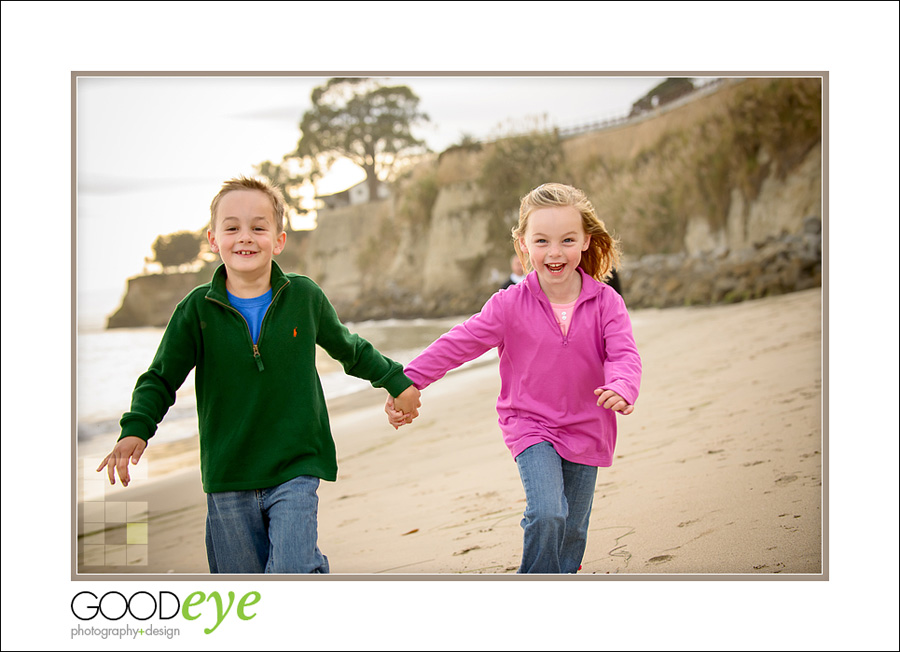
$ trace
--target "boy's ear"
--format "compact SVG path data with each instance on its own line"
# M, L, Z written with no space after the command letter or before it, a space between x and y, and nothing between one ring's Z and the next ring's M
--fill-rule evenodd
M282 230L282 232L278 236L275 241L275 245L273 251L274 255L279 255L283 250L285 246L286 240L286 231Z
M215 241L215 236L212 230L207 230L207 238L209 243L210 249L213 253L219 253L219 248Z

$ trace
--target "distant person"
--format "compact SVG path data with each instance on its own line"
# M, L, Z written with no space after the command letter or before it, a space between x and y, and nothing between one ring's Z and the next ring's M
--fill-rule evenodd
M532 270L522 282L492 296L480 312L439 338L406 366L405 373L421 391L460 365L498 346L501 387L497 408L503 437L518 466L526 498L523 526L523 552L519 573L575 573L580 567L585 549L598 468L612 465L617 431L616 414L631 415L638 396L642 367L624 300L603 282L620 258L618 247L582 191L565 185L550 183L537 187L522 199L518 224L512 231L515 247L526 269ZM397 428L410 420L390 397L384 407L391 424Z
M613 288L619 295L624 297L621 287L621 283L616 269L614 267L611 271L610 276L605 280L606 284Z
M208 239L211 250L223 259L210 282L193 289L175 308L150 369L137 380L130 409L121 419L121 437L96 471L106 470L113 485L116 471L124 487L130 483L128 463L137 464L189 372L195 368L202 485L207 497L206 546L210 573L328 573L328 561L317 546L317 491L320 480L335 481L337 471L336 454L321 386L315 366L316 344L342 363L349 373L388 390L396 406L415 418L419 393L398 363L382 355L370 343L347 330L321 289L307 277L282 271L273 259L285 248L284 203L282 192L265 182L243 176L226 182L212 202Z
M510 261L511 273L506 282L502 285L500 289L505 289L522 281L525 277L525 272L520 259L519 259L518 255L513 255Z

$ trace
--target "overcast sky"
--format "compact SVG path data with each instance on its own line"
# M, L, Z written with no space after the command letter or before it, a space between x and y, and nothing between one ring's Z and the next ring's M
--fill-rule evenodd
M325 82L328 77L250 75L246 76L83 76L78 80L79 186L81 191L110 191L140 188L159 180L187 182L202 179L219 179L226 166L245 168L266 158L277 161L297 144L301 115L311 107L310 91ZM406 84L420 97L420 107L431 119L416 126L415 132L434 151L442 151L466 134L481 139L497 133L498 127L527 125L529 118L546 116L550 125L565 127L627 114L633 102L664 79L656 76L434 76L378 78L385 84Z

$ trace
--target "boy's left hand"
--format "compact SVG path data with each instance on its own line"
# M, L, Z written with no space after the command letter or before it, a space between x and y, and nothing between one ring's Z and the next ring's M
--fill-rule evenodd
M598 406L626 415L631 414L634 410L634 406L630 404L622 397L612 390L605 390L598 388L593 392L599 397L597 403Z

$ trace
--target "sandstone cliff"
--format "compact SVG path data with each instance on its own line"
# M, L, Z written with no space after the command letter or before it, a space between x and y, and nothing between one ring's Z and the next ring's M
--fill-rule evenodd
M621 272L625 297L631 307L677 305L733 301L801 289L821 283L822 151L822 87L818 78L731 80L622 125L569 137L547 134L455 148L423 161L395 184L392 199L319 212L317 228L303 237L288 236L293 258L279 260L285 268L309 275L323 287L344 320L445 316L475 312L508 275L512 249L509 232L517 217L518 196L544 181L562 181L585 189L609 229L621 240L625 258ZM137 301L167 315L195 279L132 280L120 313L135 316L124 321L117 312L109 326L159 323L133 315L152 312L134 308ZM155 298L143 290L150 285L165 286Z

